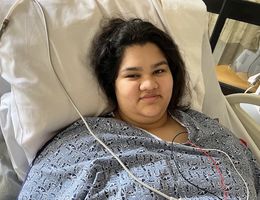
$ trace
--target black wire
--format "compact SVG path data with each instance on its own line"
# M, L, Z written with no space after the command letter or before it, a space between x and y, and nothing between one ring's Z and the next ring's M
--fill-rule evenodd
M187 131L182 131L178 133L177 133L173 138L171 142L172 145L174 141L179 135L180 135L184 133L187 133Z
M1 38L9 23L9 20L8 19L4 19L4 21L2 23L0 30L0 40Z
M174 141L180 134L185 133L186 133L186 131L182 131L184 132L181 132L175 135L173 139L172 138L171 148L172 146L171 151L171 159L173 160L176 167L179 173L185 181L186 181L190 184L199 189L207 193L209 193L221 200L223 199L221 198L212 192L211 192L204 188L202 188L197 185L196 185L188 180L182 173L180 170L180 169L177 162L176 163L176 158L174 158L173 153L174 155L173 150L173 143Z

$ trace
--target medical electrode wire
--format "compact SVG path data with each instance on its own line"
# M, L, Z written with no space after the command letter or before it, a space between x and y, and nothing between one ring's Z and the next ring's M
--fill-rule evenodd
M177 199L173 197L171 197L163 193L148 185L141 181L130 172L130 171L125 165L119 158L116 154L114 154L112 150L101 141L92 131L82 115L74 103L72 99L63 84L54 68L51 57L49 39L47 25L44 12L43 11L42 7L38 1L37 0L33 0L39 8L42 16L43 16L43 18L45 33L47 44L47 49L49 57L49 61L53 71L57 78L60 85L64 90L67 97L75 110L83 121L90 134L116 159L123 168L129 175L131 177L137 182L148 189L158 194L167 199L172 200L184 200L183 198L179 198ZM8 24L10 16L15 9L23 0L17 0L12 6L9 10L5 18L0 30L0 38L1 40L1 35ZM203 150L214 151L218 151L223 153L229 159L238 175L240 176L244 183L246 187L247 193L247 200L249 200L249 189L246 182L240 173L239 173L229 155L223 151L216 149L205 149ZM3 25L6 20L6 24L4 29L3 30Z
M82 115L74 103L72 99L68 93L66 89L63 85L61 80L56 72L52 62L50 50L49 39L47 25L45 18L45 16L42 8L40 4L37 0L33 0L38 6L43 17L44 26L45 30L45 35L47 39L47 49L49 57L49 61L54 72L61 86L64 90L66 95L73 107L76 111L80 117L83 121L90 134L110 153L119 163L123 168L129 175L131 177L137 182L148 189L154 192L167 199L172 200L184 200L181 198L177 199L173 197L171 197L159 191L152 187L141 181L130 172L130 171L114 152L105 144L94 134Z
M222 200L219 196L210 191L205 188L200 187L200 186L193 183L185 177L181 171L178 162L177 164L177 159L175 158L178 158L173 155L174 154L173 149L173 144L175 137L174 137L171 144L172 144L171 153L171 157L175 165L177 170L184 180L188 182L188 183L201 190L207 193L211 194L221 200ZM212 156L206 155L207 157L211 157ZM188 144L190 143L192 142L188 142ZM204 152L205 151L201 152L204 153Z
M222 153L228 158L236 172L240 177L244 184L246 188L247 193L247 197L246 200L249 200L249 196L250 192L249 194L249 189L245 180L243 177L238 171L229 155L225 152L221 150L217 149L212 149L204 148L200 148L207 151L216 151ZM199 149L199 147L195 147L197 146L193 147Z
M201 152L206 155L209 160L213 163L213 165L210 163L212 167L214 166L216 170L220 177L220 186L222 187L224 199L225 200L227 199L228 193L226 189L227 189L227 185L226 187L225 182L222 172L221 174L221 171L215 160L210 154L209 156L209 153L205 150L199 146L195 144L191 143L193 142L188 141L188 145L189 144L196 148Z

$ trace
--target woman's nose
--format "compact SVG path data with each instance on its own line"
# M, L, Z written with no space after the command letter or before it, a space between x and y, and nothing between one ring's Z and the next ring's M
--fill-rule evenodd
M158 88L158 84L156 80L154 79L156 78L148 77L146 78L145 78L141 81L140 85L140 89L141 91L148 90L152 90Z

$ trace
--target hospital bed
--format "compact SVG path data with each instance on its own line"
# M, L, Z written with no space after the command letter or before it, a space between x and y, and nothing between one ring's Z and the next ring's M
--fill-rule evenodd
M15 199L31 163L39 149L62 128L79 118L66 95L65 90L69 93L82 115L96 116L111 110L104 95L101 91L88 65L87 52L91 39L99 27L100 21L105 17L117 16L130 17L138 17L149 20L162 29L168 31L178 44L186 64L188 73L191 79L190 87L192 94L192 99L184 98L183 102L190 101L192 108L202 112L218 120L238 137L245 140L259 162L260 161L259 142L255 139L256 132L250 133L241 122L237 115L220 89L214 69L215 64L212 55L208 35L208 27L206 7L202 0L188 0L184 1L174 0L146 0L142 1L136 0L91 0L85 1L57 0L51 1L37 0L27 0L19 1L3 0L0 6L0 22L6 15L10 19L9 24L2 34L0 42L0 70L1 74L0 85L1 93L0 116L1 133L0 170L0 199ZM259 97L247 95L251 103L259 105Z

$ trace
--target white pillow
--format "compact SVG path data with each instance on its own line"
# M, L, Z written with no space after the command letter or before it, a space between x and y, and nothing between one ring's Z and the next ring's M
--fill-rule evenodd
M2 77L11 84L12 94L12 110L11 115L14 127L15 137L24 150L27 158L30 163L41 146L47 142L53 136L55 131L78 119L78 116L69 102L54 73L48 57L44 27L42 17L36 5L31 1L23 1L14 11L9 26L1 39L0 48L0 64ZM90 14L94 5L82 3L74 3L60 1L60 5L56 2L45 5L47 21L49 33L53 63L64 85L83 115L98 115L105 111L108 107L106 99L98 87L97 83L90 70L87 58L87 52L92 37L98 28L97 24L103 15L98 11L94 15Z
M99 115L109 109L107 101L100 89L89 67L87 56L90 43L99 26L99 22L104 17L114 16L137 17L147 19L163 29L167 28L181 49L191 77L191 89L193 93L192 107L200 111L203 102L204 92L204 85L201 70L201 46L206 17L206 9L202 1L187 0L183 2L178 0L142 0L90 0L86 1L56 0L50 1L40 0L46 17L53 64L62 82L83 115ZM10 23L0 42L0 66L1 76L11 84L11 117L14 129L14 133L17 144L24 150L26 157L25 163L31 163L37 152L55 133L59 129L73 122L78 116L69 102L54 73L48 57L45 32L43 20L40 10L33 1L23 1L13 12ZM3 0L1 4L0 12L5 14L10 6L9 0ZM184 32L185 39L181 38Z

